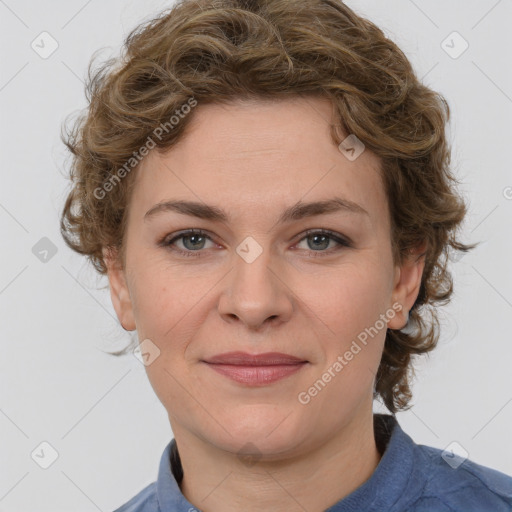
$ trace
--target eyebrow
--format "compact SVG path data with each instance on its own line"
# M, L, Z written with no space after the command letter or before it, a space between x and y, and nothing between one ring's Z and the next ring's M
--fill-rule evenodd
M327 200L305 203L300 201L285 210L281 215L277 222L281 224L313 216L338 212L344 212L369 216L369 214L363 207L356 203L340 197L335 197ZM215 206L209 205L199 202L180 200L160 202L147 211L144 217L145 221L154 216L166 212L174 212L203 219L225 223L229 222L229 215L223 210Z

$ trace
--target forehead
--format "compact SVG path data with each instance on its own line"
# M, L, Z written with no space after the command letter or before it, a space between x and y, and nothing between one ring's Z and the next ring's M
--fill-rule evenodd
M183 138L164 155L153 151L142 161L138 170L130 212L140 218L157 203L171 199L192 200L218 206L227 211L255 213L259 216L279 214L285 207L300 201L306 202L329 199L334 196L346 198L367 210L372 219L382 217L387 204L379 169L380 161L375 155L366 149L355 161L350 161L338 148L331 137L331 125L334 121L331 102L323 98L296 98L275 101L236 101L229 104L217 104L197 105Z

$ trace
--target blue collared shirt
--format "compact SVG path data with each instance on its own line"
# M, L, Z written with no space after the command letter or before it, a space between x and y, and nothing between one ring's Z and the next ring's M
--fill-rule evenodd
M401 428L394 416L387 414L374 414L374 421L377 446L383 455L377 467L369 479L348 495L324 512L512 512L512 477L487 467L475 463L468 459L464 460L453 457L437 448L416 444ZM181 492L176 476L181 480L182 471L174 438L166 447L161 458L157 481L150 484L114 512L197 512L201 510L190 503Z

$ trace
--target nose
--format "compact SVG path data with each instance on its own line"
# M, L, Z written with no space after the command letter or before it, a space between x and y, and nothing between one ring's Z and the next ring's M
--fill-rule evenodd
M234 267L224 281L224 287L219 300L218 311L226 322L240 322L252 330L261 330L270 324L275 325L288 321L293 311L293 293L286 279L284 272L279 272L278 262L273 261L270 249L264 248L261 252L253 261L250 257L245 259L237 253L234 256Z

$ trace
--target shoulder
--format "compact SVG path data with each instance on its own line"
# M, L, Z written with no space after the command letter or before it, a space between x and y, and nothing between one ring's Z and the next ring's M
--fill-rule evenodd
M113 512L159 512L159 508L156 491L156 482L153 482L143 489L136 495L120 507Z
M512 512L512 477L493 469L476 463L469 459L462 459L458 455L448 454L440 449L423 445L416 445L414 452L414 469L413 474L424 482L422 490L408 509L413 511L446 512L455 511L476 512L492 511L497 512Z

